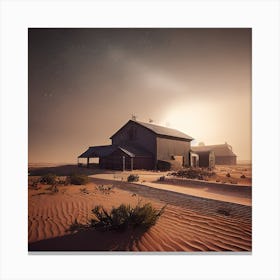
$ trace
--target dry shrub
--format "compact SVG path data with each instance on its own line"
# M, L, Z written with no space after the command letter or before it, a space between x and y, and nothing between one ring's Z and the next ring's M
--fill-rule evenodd
M73 174L71 175L70 175L67 181L71 182L70 183L70 184L77 185L84 185L88 183L89 182L89 178L86 175L82 174Z
M94 229L102 231L107 231L114 230L118 231L131 230L138 228L140 228L145 231L154 225L155 225L160 216L163 214L166 205L159 210L157 210L153 207L151 203L147 203L143 205L139 203L134 207L128 204L122 204L117 207L113 207L110 212L109 212L99 205L92 209L92 213L94 214L95 218L91 219L87 224L78 223L76 219L67 231L74 232L86 230L90 229L90 230Z
M121 204L118 208L113 207L109 213L101 206L96 206L92 211L96 218L91 220L91 226L97 229L102 230L124 230L129 228L133 228L140 227L144 229L148 229L155 224L158 219L163 213L165 206L158 211L153 207L151 203L147 203L142 206L139 203L134 207L128 204Z
M80 192L84 194L89 194L89 192L87 188L80 188Z
M136 174L130 174L127 178L127 182L135 182L139 181L139 176Z
M197 169L191 168L186 168L188 169L183 169L176 172L171 173L172 177L173 176L184 178L193 179L204 180L213 176L217 173L206 170L205 170L198 168Z
M56 183L57 177L55 174L49 173L47 174L42 176L40 180L40 182L46 184L50 185L54 185Z
M96 186L96 190L102 192L104 194L111 194L109 193L114 192L113 190L113 186L109 186L99 185L100 186Z

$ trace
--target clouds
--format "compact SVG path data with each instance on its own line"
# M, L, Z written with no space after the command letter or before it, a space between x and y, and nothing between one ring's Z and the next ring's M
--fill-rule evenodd
M243 145L226 127L225 123L230 123L232 130L244 132L250 130L251 69L251 29L29 29L29 150L30 160L49 161L74 161L77 154L87 145L108 144L108 137L135 113L140 120L147 121L150 117L157 123L164 125L168 122L175 127L184 119L184 129L187 134L202 137L204 142L224 140L225 139L235 147ZM246 135L246 148L240 149L246 158L250 157L250 135ZM38 158L38 150L45 146L48 138L48 151L39 153L41 158ZM69 151L62 146L64 137L68 137ZM204 126L205 121L212 119L212 130ZM237 110L236 118L225 112ZM243 117L242 126L238 115ZM213 130L216 138L212 136Z

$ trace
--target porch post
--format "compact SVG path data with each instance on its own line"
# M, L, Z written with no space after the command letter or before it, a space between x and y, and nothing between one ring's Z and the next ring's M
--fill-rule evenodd
M122 161L123 165L123 171L125 171L125 156L122 157L123 163Z
M89 168L89 158L87 158L87 168Z

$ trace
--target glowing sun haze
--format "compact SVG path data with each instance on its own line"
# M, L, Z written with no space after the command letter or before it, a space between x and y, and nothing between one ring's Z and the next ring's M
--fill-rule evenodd
M29 162L75 162L78 155L82 153L88 146L110 144L109 137L131 118L132 114L136 115L138 120L148 122L150 118L157 124L176 128L195 138L194 145L201 141L207 144L221 144L226 141L233 146L233 150L237 155L239 160L251 160L251 29L242 28L232 29L222 29L29 29L28 40L29 51L28 55L29 117Z

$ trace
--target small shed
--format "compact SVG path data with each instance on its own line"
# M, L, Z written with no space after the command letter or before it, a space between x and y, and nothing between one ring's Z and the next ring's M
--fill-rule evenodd
M209 151L200 151L196 152L199 156L199 167L202 167L211 168L211 169L215 167L215 153L211 150L207 150Z
M223 144L215 145L196 146L191 147L192 151L196 153L206 152L209 151L213 151L215 156L215 165L235 165L236 163L237 156L233 152L232 146L227 143Z

